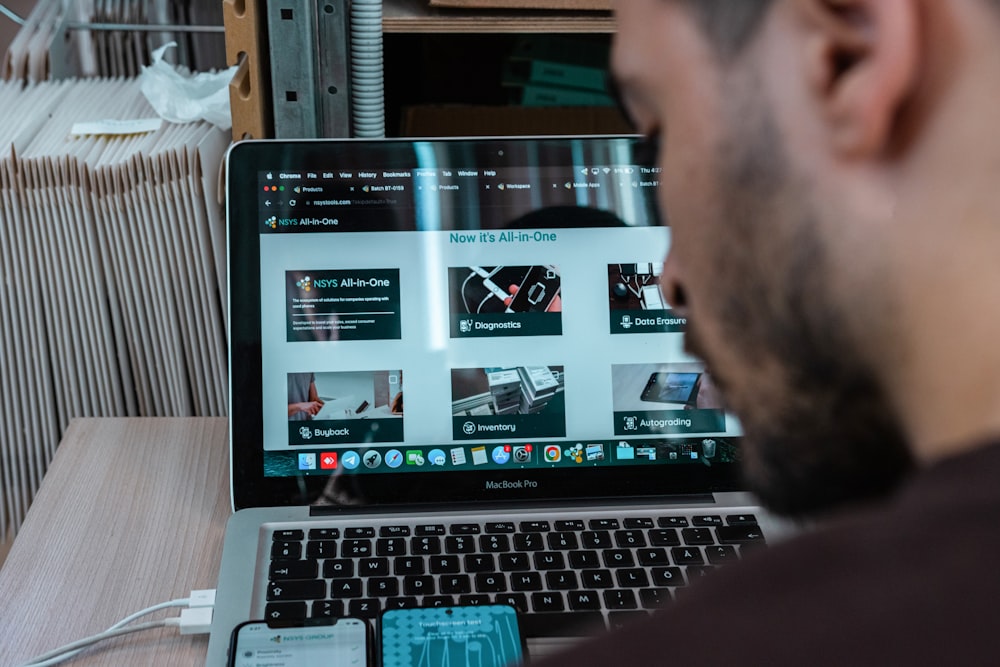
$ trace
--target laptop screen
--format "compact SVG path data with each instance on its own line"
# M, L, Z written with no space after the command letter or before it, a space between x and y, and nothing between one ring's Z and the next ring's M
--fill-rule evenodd
M683 352L684 319L673 314L660 293L659 281L670 235L656 213L657 169L643 157L639 140L629 137L449 140L336 140L243 142L229 152L227 201L230 245L231 417L234 498L237 507L314 503L374 504L707 493L734 488L739 425L723 410L706 369Z

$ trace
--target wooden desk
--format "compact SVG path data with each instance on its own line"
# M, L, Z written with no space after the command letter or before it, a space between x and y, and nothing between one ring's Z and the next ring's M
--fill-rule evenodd
M227 422L219 418L163 419L79 419L72 422L0 573L0 665L14 665L62 645L102 631L125 616L149 606L188 595L191 589L215 588L225 525L229 513ZM78 657L71 665L204 665L208 636L180 636L176 628L149 630L101 643ZM179 614L178 608L148 616L148 620Z

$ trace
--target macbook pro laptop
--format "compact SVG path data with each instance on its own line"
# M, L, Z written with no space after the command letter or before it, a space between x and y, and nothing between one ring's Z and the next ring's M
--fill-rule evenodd
M739 489L740 425L717 403L706 368L683 352L684 321L662 300L658 286L671 234L656 212L658 172L635 137L488 138L490 139L251 141L234 145L227 157L231 361L231 479L234 513L227 528L208 663L224 665L230 631L241 621L331 616L363 617L377 629L379 614L389 608L500 602L517 606L534 655L665 605L684 585L767 541L778 527Z

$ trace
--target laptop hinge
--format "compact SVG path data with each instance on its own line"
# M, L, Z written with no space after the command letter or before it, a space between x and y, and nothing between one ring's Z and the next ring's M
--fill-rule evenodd
M397 506L387 505L360 507L353 505L338 506L334 505L310 506L310 516L335 516L341 514L357 515L394 513L399 514L410 514L447 511L457 513L473 511L479 511L492 514L500 510L534 509L575 510L591 508L618 508L632 506L656 506L665 509L687 506L705 506L715 504L716 500L712 494L692 494L664 497L651 497L647 499L627 498L618 498L530 501L484 502L457 502L416 504L412 503Z

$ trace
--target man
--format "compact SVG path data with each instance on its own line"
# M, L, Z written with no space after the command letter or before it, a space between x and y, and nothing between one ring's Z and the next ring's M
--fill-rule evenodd
M640 132L659 142L660 200L672 224L672 245L662 276L664 294L688 321L687 347L705 361L723 395L745 428L745 471L749 485L775 511L816 518L817 530L750 555L694 584L657 616L581 646L553 662L570 665L922 665L995 664L1000 654L1000 576L994 566L1000 546L1000 0L618 0L613 66L627 110Z

